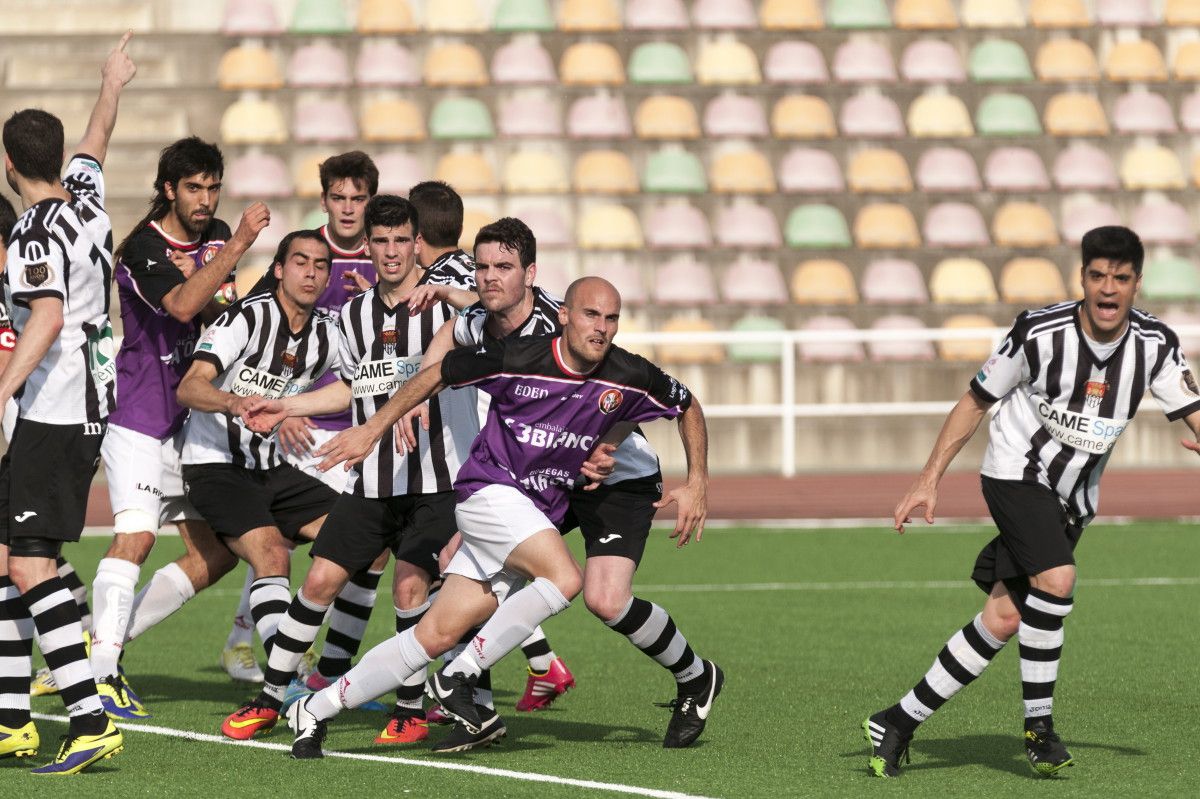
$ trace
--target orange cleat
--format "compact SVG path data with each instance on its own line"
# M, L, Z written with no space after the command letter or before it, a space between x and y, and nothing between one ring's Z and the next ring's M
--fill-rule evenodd
M278 711L264 705L258 698L244 705L225 719L221 727L222 734L229 738L237 740L245 740L269 733L278 721L280 715Z
M424 713L417 711L401 708L394 709L388 722L383 730L375 739L376 744L404 744L420 742L428 737L428 726Z

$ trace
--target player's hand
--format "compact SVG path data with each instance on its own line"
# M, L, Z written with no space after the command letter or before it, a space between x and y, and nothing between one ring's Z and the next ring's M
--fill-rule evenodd
M445 301L449 295L449 286L443 285L426 284L417 286L400 298L399 302L408 304L410 316L416 316L432 307L439 302Z
M170 260L183 276L185 280L191 277L196 271L196 264L192 257L177 249L169 249L167 253Z
M707 516L707 481L694 481L674 489L653 505L657 510L678 502L676 527L669 537L677 540L676 544L677 548L685 546L694 535L695 541L700 541Z
M291 417L282 421L278 434L280 443L285 453L294 456L307 456L311 451L312 447L315 443L315 439L310 431L318 426L309 417Z
M327 471L340 463L344 463L344 470L348 471L354 466L362 462L371 452L381 436L368 425L360 425L343 430L319 448L314 454L324 459L317 467L322 471Z
M1200 454L1200 440L1181 439L1181 445L1185 448L1197 453Z
M398 454L405 455L416 450L417 440L413 422L419 419L422 430L427 432L430 426L429 409L428 402L424 402L411 410L397 421L395 427L395 449Z
M136 66L129 55L125 51L126 46L133 35L133 31L127 31L122 37L116 47L111 51L102 67L102 80L107 83L112 83L119 87L125 86L132 80L136 73Z
M227 410L228 414L232 416L239 416L244 418L254 404L265 400L266 399L258 395L243 396L235 395L229 403Z
M617 462L611 455L618 448L615 444L601 443L590 455L581 467L580 471L590 481L583 487L584 491L595 491L599 485L613 473Z
M462 540L462 536L461 532L456 532L445 546L443 547L438 556L438 564L439 574L444 574L450 562L461 546Z
M348 269L343 271L343 278L345 281L343 285L344 290L357 293L366 291L372 288L374 284L366 277L357 271Z
M243 211L237 228L232 237L247 248L254 243L258 236L270 223L270 211L266 204L260 201L252 204Z
M261 397L252 397L250 402L245 405L240 415L249 429L256 433L263 434L268 434L288 417L284 404L281 400Z
M912 522L911 515L917 508L925 507L924 518L927 524L933 524L935 520L935 510L937 499L937 486L919 477L917 481L897 505L894 512L894 528L900 535L906 531L904 525Z

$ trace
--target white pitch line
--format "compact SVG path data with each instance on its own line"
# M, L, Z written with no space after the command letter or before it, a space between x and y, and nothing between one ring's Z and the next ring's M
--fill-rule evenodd
M974 586L973 582L962 580L932 580L928 581L850 581L828 582L777 582L726 584L638 584L633 587L636 592L675 593L786 591L829 591L958 589ZM1200 585L1200 577L1148 577L1144 578L1095 578L1078 580L1078 586L1085 587L1182 586Z
M447 770L533 782L558 784L567 786L664 799L712 799L709 797L621 784L569 778L537 773L516 771L452 762L436 762L405 758L332 751L325 751L325 757ZM222 744L290 753L291 749L289 745L251 740L241 741L229 739L221 736L140 723L124 721L120 727L123 732L136 731L202 742ZM68 717L36 713L31 713L31 717L39 720L68 723Z

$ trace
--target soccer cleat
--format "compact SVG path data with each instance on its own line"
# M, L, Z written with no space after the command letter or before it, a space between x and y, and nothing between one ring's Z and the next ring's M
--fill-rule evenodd
M64 736L56 757L49 764L32 770L31 774L42 775L66 775L75 774L101 759L111 758L123 750L123 735L111 720L107 720L107 728L99 735L88 735Z
M1026 753L1032 768L1039 775L1048 777L1054 775L1063 768L1074 765L1073 758L1051 726L1044 721L1036 721L1024 734Z
M303 655L300 662L297 667L297 676L305 680L311 675L318 673L317 669L317 665L320 659L318 654L310 647ZM331 683L337 677L325 679Z
M693 694L681 694L664 706L671 707L673 711L663 743L663 748L684 748L690 746L702 733L716 697L720 694L724 681L723 671L711 661L704 661L706 680L699 691Z
M14 728L0 725L0 758L11 757L19 758L36 755L40 742L39 734L33 722L31 721L18 728Z
M434 704L426 710L425 715L427 724L434 725L447 725L456 723L454 718L445 712L440 704Z
M427 692L434 701L441 704L443 711L465 725L473 733L478 732L482 725L473 699L478 676L469 677L462 673L449 675L439 671L434 673L429 679L427 685Z
M145 713L145 717L149 717L150 715L144 703L133 689L122 666L118 665L118 675L123 683L125 693L131 703L140 711Z
M226 648L222 652L220 661L222 666L231 679L235 681L253 684L262 684L265 680L264 674L260 668L250 644L240 643L230 648Z
M396 707L390 715L389 721L381 733L374 739L376 744L401 744L414 743L424 740L428 737L428 726L423 712L405 708Z
M460 723L456 724L446 737L432 747L432 752L442 754L464 752L472 749L490 747L506 735L506 728L500 716L491 708L476 704L477 713L482 720L482 725L478 732L471 733L466 726Z
M864 736L872 749L868 767L875 776L885 778L898 777L900 773L900 758L904 758L906 763L911 762L909 747L912 737L904 735L886 719L886 711L879 711L862 722Z
M287 714L288 723L295 736L291 751L292 759L317 759L323 757L322 745L327 735L327 721L318 719L306 709L311 698L307 697L289 707Z
M229 738L237 740L244 740L269 733L279 719L279 712L266 706L260 699L256 698L243 706L225 719L221 727L222 734Z
M50 695L58 693L58 687L51 671L48 667L41 667L31 681L30 692L30 696L35 696Z
M538 673L529 668L526 688L523 695L516 705L516 710L523 712L539 710L547 707L568 690L576 685L574 677L561 658L555 658L545 673Z
M313 670L305 677L301 678L305 685L310 691L314 692L322 690L335 682L338 677L327 677L323 675L318 671Z
M131 693L127 688L127 683L124 677L119 674L103 678L96 683L97 692L106 715L112 720L146 718L150 716L143 706L134 702Z
M285 713L290 706L304 697L315 692L314 690L309 688L305 683L297 678L292 680L288 685L285 691L280 710L281 713Z

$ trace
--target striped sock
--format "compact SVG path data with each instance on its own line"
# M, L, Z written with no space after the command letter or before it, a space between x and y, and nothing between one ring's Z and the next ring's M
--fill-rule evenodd
M86 632L90 632L92 627L92 614L88 602L88 590L69 562L60 555L55 562L59 576L63 581L66 587L71 593L77 605L82 629Z
M404 681L396 690L396 708L417 711L422 710L426 675L426 670L420 670ZM419 607L406 610L395 608L396 621L395 625L396 633L400 634L416 625L431 604L427 601Z
M103 712L83 640L77 603L58 575L31 588L21 597L34 623L37 643L58 686L61 699L69 715L74 718Z
M317 672L328 677L338 676L349 670L353 657L357 654L376 600L378 586L382 573L364 570L353 575L335 599L320 659L317 665Z
M632 644L673 674L680 685L699 679L704 676L704 663L696 655L667 612L658 605L633 596L622 612L615 619L604 622L613 630L627 637Z
M315 640L323 623L328 606L324 606L308 601L300 590L280 619L269 653L264 685L262 689L263 698L273 700L281 705L288 685L295 676L297 668L304 654Z
M32 641L34 634L34 622L21 598L18 590L8 576L0 576L0 725L12 728L20 727L30 722L30 701L29 688L32 669Z
M289 580L285 575L257 578L252 585L250 594L251 614L265 650L269 657L273 638L281 618L287 612L291 599Z
M1064 637L1063 632L1064 619L1072 610L1074 600L1055 596L1031 587L1020 609L1021 619L1018 632L1023 697L1027 730L1033 720L1042 720L1052 725L1053 696Z
M541 627L535 629L533 633L521 646L522 651L529 663L530 670L536 673L543 674L548 671L556 656L551 648Z

